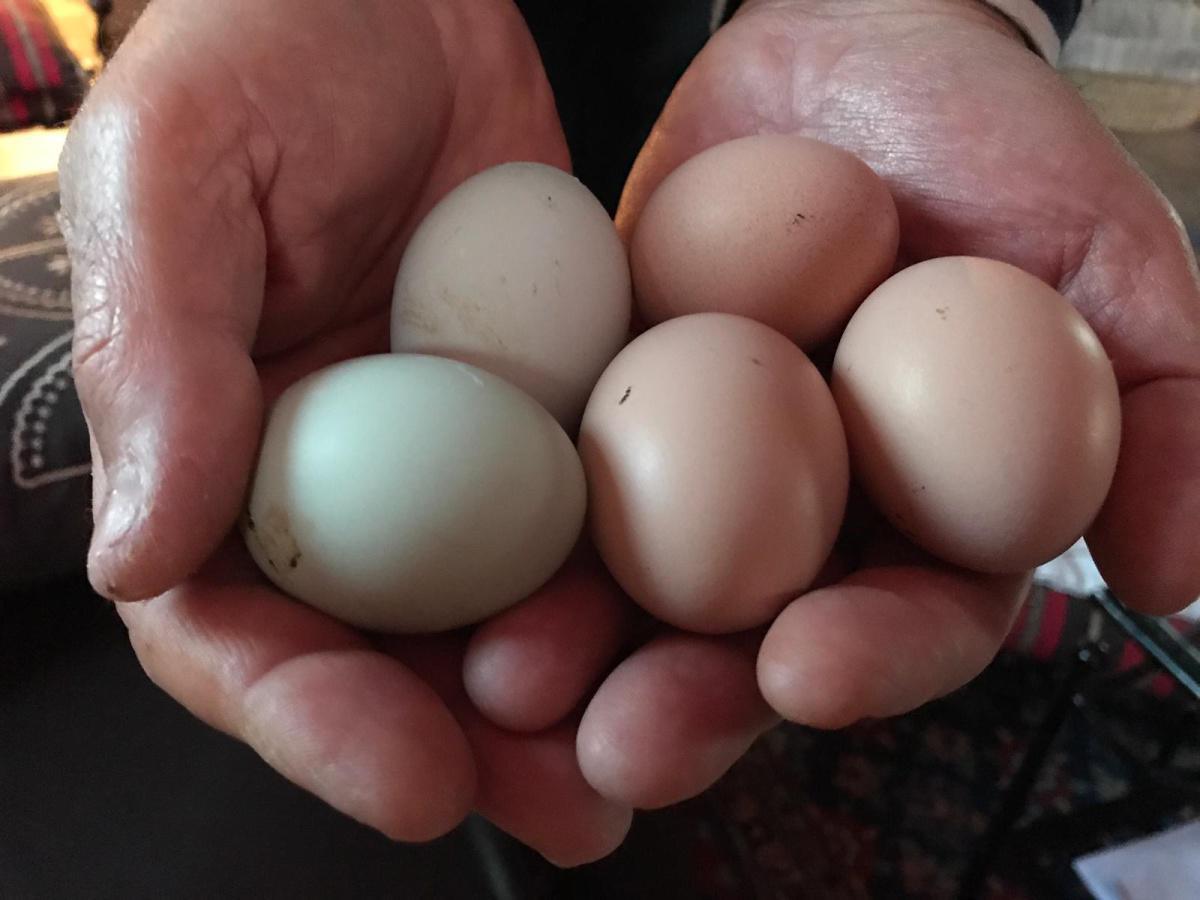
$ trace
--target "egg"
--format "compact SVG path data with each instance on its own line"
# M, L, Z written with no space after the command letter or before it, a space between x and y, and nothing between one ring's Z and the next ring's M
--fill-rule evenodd
M590 530L603 561L626 592L650 613L675 626L706 633L738 631L764 623L811 583L832 549L847 501L849 471L845 439L830 392L813 364L791 341L758 322L728 314L708 313L676 318L646 331L626 347L607 368L591 396L581 426L579 446L588 481Z
M543 164L510 162L472 176L442 199L422 221L406 248L396 278L392 310L392 350L455 358L500 376L536 399L571 431L576 426L588 396L603 369L627 340L633 304L626 251L606 210L580 181L563 171Z
M1013 574L1032 569L1065 551L1084 533L1106 497L1117 463L1121 423L1118 389L1113 369L1097 336L1062 294L1029 273L1000 261L958 256L919 263L890 278L866 300L850 322L836 351L831 385L845 425L854 473L873 502L898 531L932 554L958 566L985 573Z
M262 571L284 592L350 624L375 631L401 633L442 631L477 622L527 596L548 580L569 555L583 527L586 495L582 466L569 436L537 402L497 377L457 361L418 355L386 355L341 362L298 381L282 394L270 411L242 527L246 544Z
M630 255L638 311L649 324L691 313L713 311L743 315L764 322L809 349L833 339L865 296L892 273L898 248L898 213L887 186L863 161L843 149L795 135L758 135L719 144L686 161L653 191L632 232Z

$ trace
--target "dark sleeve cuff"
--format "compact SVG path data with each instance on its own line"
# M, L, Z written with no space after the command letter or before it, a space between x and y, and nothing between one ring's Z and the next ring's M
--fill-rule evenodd
M1083 0L1034 0L1046 14L1060 39L1064 42L1074 29L1083 7Z

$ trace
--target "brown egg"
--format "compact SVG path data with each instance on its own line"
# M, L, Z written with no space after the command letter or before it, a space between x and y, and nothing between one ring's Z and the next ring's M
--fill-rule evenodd
M811 583L831 551L844 511L850 476L844 436L829 389L804 353L780 334L752 320L723 314L701 314L675 319L647 331L626 347L608 367L592 394L581 426L580 449L588 481L591 531L605 563L623 588L649 612L679 627L710 633L738 631L764 623Z
M984 573L1016 573L1031 569L1063 552L1084 533L1105 499L1116 466L1120 432L1119 394L1112 367L1095 333L1062 295L1027 272L998 261L958 256L913 265L887 281L866 300L848 325L835 357L832 387L845 425L854 473L886 518L915 543L946 561Z
M892 273L898 246L898 216L887 186L862 160L838 147L798 136L762 135L726 142L698 154L669 175L651 196L636 225L631 242L631 266L638 309L649 324L691 313L710 311L733 313L756 319L793 338L805 350L834 337L866 295Z

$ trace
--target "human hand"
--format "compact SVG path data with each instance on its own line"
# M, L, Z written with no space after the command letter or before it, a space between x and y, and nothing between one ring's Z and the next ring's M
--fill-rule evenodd
M355 0L336 6L314 1L156 0L136 27L72 126L61 167L63 223L74 267L75 377L93 437L95 528L88 564L94 586L115 600L148 675L204 721L248 743L280 772L341 810L399 840L431 839L456 825L472 807L558 863L578 863L611 851L629 827L629 807L605 800L584 782L575 761L572 719L536 736L511 735L485 721L464 698L459 637L395 640L371 638L286 598L264 582L232 531L251 473L265 405L299 377L338 360L387 350L392 284L408 234L445 192L480 169L514 159L568 166L565 143L534 43L509 0ZM573 591L553 608L567 614L579 604ZM551 583L540 596L552 599L564 589Z
M617 223L628 235L653 188L687 158L716 143L759 132L799 133L845 147L865 159L890 184L901 217L901 263L960 253L1008 260L1056 286L1087 316L1112 358L1123 394L1124 432L1120 463L1109 499L1087 538L1109 583L1127 602L1148 612L1172 612L1200 594L1200 539L1193 524L1200 515L1200 298L1194 261L1170 210L1067 84L1025 47L1012 25L975 0L751 0L697 57L675 91L628 180ZM906 712L969 681L995 656L1025 593L1027 579L974 576L927 558L871 519L854 522L849 558L828 573L831 583L788 605L766 633L722 639L666 631L619 664L590 701L579 731L578 751L585 776L606 796L638 808L675 803L708 787L775 719L758 692L785 718L825 729ZM505 630L504 617L480 630L467 657L467 681L483 708L499 721L518 720L536 690L488 691L486 674L504 665L515 674L526 664L519 648L490 641Z

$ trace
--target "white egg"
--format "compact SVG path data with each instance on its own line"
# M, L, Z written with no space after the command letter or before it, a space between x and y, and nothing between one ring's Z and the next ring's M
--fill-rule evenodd
M294 384L278 399L269 416L243 525L246 543L262 571L285 592L344 621L367 629L398 633L434 632L477 622L526 597L550 578L570 553L581 530L587 498L582 467L572 443L557 422L530 397L496 377L460 362L426 356L389 354L358 359L326 368Z
M633 302L626 251L606 210L581 182L559 169L534 163L509 163L476 174L447 195L425 218L407 246L396 280L392 314L392 347L394 351L423 353L459 359L500 376L541 402L567 429L573 429L600 374L627 340Z

